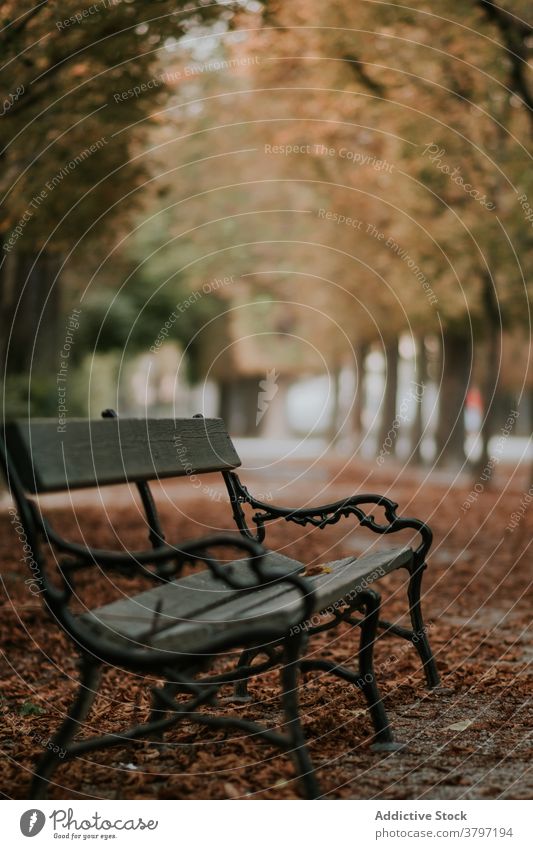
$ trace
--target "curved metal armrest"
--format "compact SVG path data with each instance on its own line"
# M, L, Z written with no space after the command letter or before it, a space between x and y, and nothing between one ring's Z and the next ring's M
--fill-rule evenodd
M224 474L236 523L241 533L261 544L265 537L265 522L281 518L302 526L309 525L319 528L336 523L343 517L355 516L359 520L359 524L379 534L388 534L407 529L412 529L418 532L421 538L420 544L414 551L414 563L416 568L424 563L434 537L428 525L421 520L409 517L401 517L397 515L398 504L387 497L372 493L355 495L326 505L308 508L297 508L281 507L262 502L252 496L234 472ZM248 504L255 510L252 519L257 529L255 535L249 528L242 508L242 504ZM362 509L368 505L383 507L385 522L378 522L372 513Z

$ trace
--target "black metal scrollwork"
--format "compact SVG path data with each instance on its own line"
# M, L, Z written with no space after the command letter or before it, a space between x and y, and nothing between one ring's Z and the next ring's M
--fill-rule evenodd
M319 528L338 523L340 519L355 516L361 525L379 534L388 534L410 529L414 530L420 534L421 540L414 552L414 569L420 568L425 562L426 556L431 546L433 537L430 528L422 521L415 518L401 517L397 515L398 504L384 496L376 494L361 494L314 508L292 508L276 506L262 502L253 497L234 472L225 472L224 476L232 507L234 518L240 531L249 538L261 543L265 540L265 523L279 518L303 526L309 525ZM365 505L374 505L383 508L386 523L378 522L373 514L361 509ZM255 533L249 528L243 508L244 503L255 509L252 519L257 529Z

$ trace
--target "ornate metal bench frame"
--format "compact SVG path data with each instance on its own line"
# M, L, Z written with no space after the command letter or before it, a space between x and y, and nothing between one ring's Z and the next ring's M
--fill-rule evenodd
M0 459L31 548L36 578L51 616L74 643L80 656L80 684L75 700L48 748L37 764L31 788L31 798L42 798L59 763L95 750L124 745L125 741L156 738L183 718L213 728L238 730L259 737L292 755L305 797L318 798L320 791L300 720L298 684L300 674L314 669L331 673L359 688L365 696L374 727L377 748L397 749L376 683L373 665L373 648L378 628L411 640L420 654L429 687L437 686L439 681L420 608L420 586L432 537L429 527L419 520L398 518L395 503L378 495L358 496L310 510L293 510L265 504L252 497L233 471L222 471L239 533L216 535L174 545L167 544L148 482L135 482L144 508L152 549L125 553L97 549L68 541L58 534L40 511L37 503L28 498L16 465L0 439ZM245 626L239 634L206 648L187 663L177 657L172 661L160 650L120 648L86 631L67 605L76 595L76 577L80 570L95 567L128 575L139 574L159 584L177 578L186 563L204 563L212 574L236 590L259 588L267 583L285 583L301 592L302 610L281 638L278 630ZM387 534L408 528L420 532L421 542L414 554L408 589L412 631L380 620L380 596L368 588L358 593L326 623L307 629L298 627L315 611L313 583L300 575L276 573L262 566L266 522L281 518L302 525L324 527L352 515L376 533ZM163 687L152 687L152 710L148 721L121 732L75 741L75 737L84 724L99 688L103 666L116 665L133 672L157 673L166 680ZM200 707L214 704L221 686L233 684L237 700L247 698L248 678L280 665L284 733L238 717L202 713ZM336 626L342 621L361 626L358 672L323 660L308 660L303 655L308 636ZM244 551L257 582L245 586L231 570L208 553L214 546L230 545ZM239 649L243 651L235 668L221 675L205 675L206 667L212 655ZM381 524L361 508L370 503L384 508L387 524ZM245 503L254 508L255 533L248 527L243 508ZM45 550L52 553L57 572L53 580ZM258 654L266 654L266 661L252 663ZM175 701L177 694L190 696L187 702ZM103 417L115 417L113 411L104 411ZM363 617L353 618L355 610L363 613Z

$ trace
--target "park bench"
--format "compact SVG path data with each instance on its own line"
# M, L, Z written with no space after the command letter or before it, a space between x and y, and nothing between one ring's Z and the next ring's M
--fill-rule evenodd
M317 508L293 509L260 502L247 491L234 471L241 463L222 421L199 416L188 419L118 419L111 410L98 420L69 420L64 427L44 418L5 423L0 453L7 480L32 553L31 570L50 614L72 641L80 659L80 680L76 699L36 768L31 790L32 799L43 796L60 760L67 760L104 747L123 746L127 740L159 740L164 731L181 720L257 736L292 755L305 797L316 798L320 792L302 728L298 696L299 675L313 669L331 673L359 688L365 696L375 732L374 746L386 750L396 747L374 675L373 649L378 629L404 637L418 649L429 687L436 687L439 681L420 607L421 580L432 538L429 528L420 520L397 517L395 502L378 495L358 495ZM42 513L38 495L115 484L135 485L142 503L150 545L144 551L104 550L63 538ZM362 525L381 535L407 529L418 535L416 547L401 546L335 561L311 576L305 574L306 564L264 548L266 522L279 520L322 528L352 515ZM149 485L150 480L222 472L238 530L186 541L167 541ZM143 723L118 733L80 739L105 665L164 679L164 685L152 686L152 710ZM284 722L280 729L269 728L214 707L221 687L234 687L234 701L246 699L248 678L279 665ZM77 587L78 574L88 569L147 577L151 587L135 596L123 596L95 610L80 609ZM344 622L360 625L357 671L314 656L305 657L307 641L314 634ZM408 571L408 604L412 629L380 620L380 595L368 585L399 567ZM237 661L220 671L215 662L223 656ZM247 523L244 506L253 508L253 530ZM368 511L369 507L384 510L381 523ZM208 568L192 570L196 563Z

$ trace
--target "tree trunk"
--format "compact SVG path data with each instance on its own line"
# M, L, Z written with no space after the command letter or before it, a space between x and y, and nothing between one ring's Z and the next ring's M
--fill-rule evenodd
M437 466L450 465L463 465L465 458L464 443L465 439L464 406L472 368L472 341L468 332L449 328L444 328L442 338L441 382L439 397L439 417L436 435L437 451L436 460Z
M356 381L352 420L353 424L353 436L358 443L362 437L364 428L363 423L363 415L366 403L365 364L369 346L365 343L359 343L355 346L356 360L356 368L355 379Z
M338 433L340 414L340 393L341 371L337 365L331 370L330 375L332 402L331 416L327 432L329 446L333 448L339 437L339 431Z
M6 363L8 350L10 329L16 304L17 280L17 262L18 258L16 252L10 252L4 257L4 261L0 271L0 361L3 376Z
M258 436L258 426L267 412L270 404L277 393L275 380L270 380L265 389L259 385L266 379L261 376L254 377L238 376L232 380L221 382L220 387L220 400L219 405L221 418L223 418L230 433L236 436ZM261 393L263 400L260 412L257 412Z
M386 359L385 366L385 385L383 399L381 407L381 417L377 453L383 452L385 456L395 456L396 443L398 435L398 428L393 426L396 415L397 392L398 386L398 368L399 362L398 339L395 338L385 344L384 354Z
M224 422L228 430L230 426L231 406L231 385L229 381L221 381L219 384L219 390L218 415Z
M489 459L488 443L494 431L494 423L497 416L496 400L501 352L501 337L502 331L499 310L493 284L488 271L484 276L483 299L486 335L485 352L485 363L482 390L484 413L481 428L481 455L474 466L473 471L475 476L479 475L487 466ZM489 467L486 472L490 475L491 470Z
M59 265L59 259L42 253L36 262L36 254L12 252L6 256L1 274L0 304L1 310L1 348L0 353L2 369L6 366L9 374L24 374L31 371L39 375L54 375L57 369L57 361L62 344L61 331L61 296L59 280L54 281Z
M421 464L423 460L421 452L421 442L424 430L423 401L423 396L418 398L415 410L415 416L410 435L411 441L410 462L416 464ZM416 354L415 380L419 387L427 385L428 371L428 364L425 337L422 336L417 339Z

